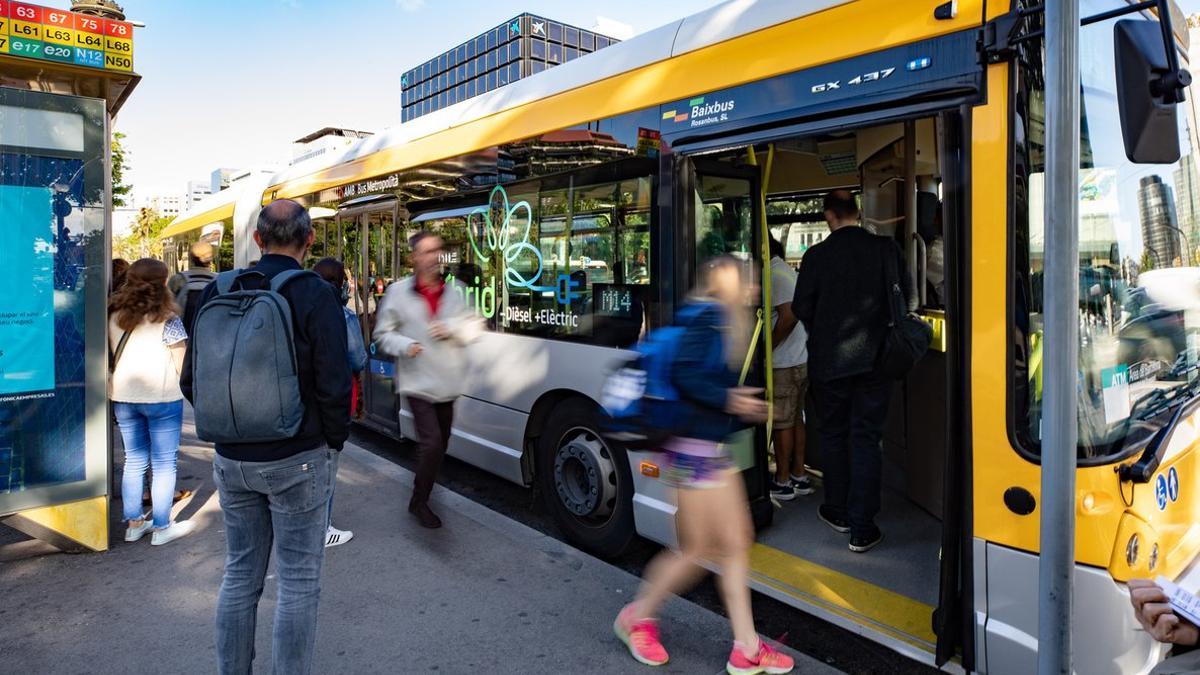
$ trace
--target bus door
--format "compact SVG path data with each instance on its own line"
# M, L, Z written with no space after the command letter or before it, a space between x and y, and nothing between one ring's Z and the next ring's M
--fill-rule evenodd
M398 431L397 425L393 362L390 357L372 352L371 348L378 306L386 287L396 278L397 201L393 198L368 197L364 205L360 199L343 205L337 217L342 259L351 278L349 307L358 316L368 354L367 369L357 378L360 393L354 417L368 425L392 432Z
M682 227L676 228L678 259L674 282L674 302L677 307L697 284L697 272L704 261L720 255L729 255L748 261L754 270L756 282L761 280L762 261L761 175L757 167L699 157L682 156L677 162L677 207ZM767 484L766 456L767 442L765 426L759 425L732 438L729 442L737 465L745 478L756 527L762 527L770 523L772 511ZM743 358L739 358L740 379L747 386L765 387L764 336L765 327L760 293L755 295L755 304L747 309L746 322L752 335Z
M361 268L363 274L362 293L367 299L365 317L361 317L367 346L372 344L378 306L382 301L385 290L397 277L397 201L390 202L364 214L365 254ZM390 429L397 424L396 412L397 408L392 358L369 353L369 362L364 385L364 417L378 424L386 424Z

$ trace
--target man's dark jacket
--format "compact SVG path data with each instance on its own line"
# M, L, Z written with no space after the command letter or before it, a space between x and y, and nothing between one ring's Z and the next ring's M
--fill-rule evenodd
M808 375L815 381L822 382L874 372L891 315L886 292L887 256L894 258L902 288L907 295L907 283L900 249L893 240L872 234L861 227L847 226L838 229L806 252L800 264L792 307L795 315L803 323L808 335Z
M216 452L228 459L257 462L278 460L328 444L332 449L341 450L349 434L350 415L351 375L347 359L347 333L342 307L331 286L316 275L307 275L290 281L279 291L291 308L301 398L305 408L302 424L296 436L287 440L259 443L224 443L216 445ZM302 268L295 259L287 256L267 254L256 266L241 277L235 287L266 287L274 276L286 270ZM184 396L193 402L192 346L189 340L180 383ZM216 293L215 281L206 288L199 304L202 308Z

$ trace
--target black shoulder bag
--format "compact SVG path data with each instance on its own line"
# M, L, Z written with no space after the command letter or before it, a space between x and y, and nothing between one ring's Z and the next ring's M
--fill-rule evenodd
M909 373L927 350L932 340L932 327L907 310L906 302L900 284L899 272L895 256L889 245L884 253L886 290L884 298L889 308L889 320L887 330L878 360L879 371L888 378L895 380L901 379Z
M109 371L109 376L107 379L107 395L111 399L112 391L112 376L123 353L132 331L124 331L116 347L115 351L110 350L108 367Z

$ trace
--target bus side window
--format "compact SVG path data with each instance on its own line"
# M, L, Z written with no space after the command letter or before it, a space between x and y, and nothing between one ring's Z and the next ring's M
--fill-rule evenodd
M649 176L618 181L545 190L534 196L508 196L510 206L523 200L533 206L533 220L525 243L523 225L509 234L509 247L529 243L529 252L511 250L503 261L504 273L496 285L498 328L504 332L615 346L609 330L597 329L597 289L620 285L647 285L651 282L650 213L652 182Z

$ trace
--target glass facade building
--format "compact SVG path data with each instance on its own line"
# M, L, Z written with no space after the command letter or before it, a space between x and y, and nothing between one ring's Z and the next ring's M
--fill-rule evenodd
M401 78L402 122L407 121L476 96L549 68L611 45L616 39L572 26L524 13L471 39L405 72Z

